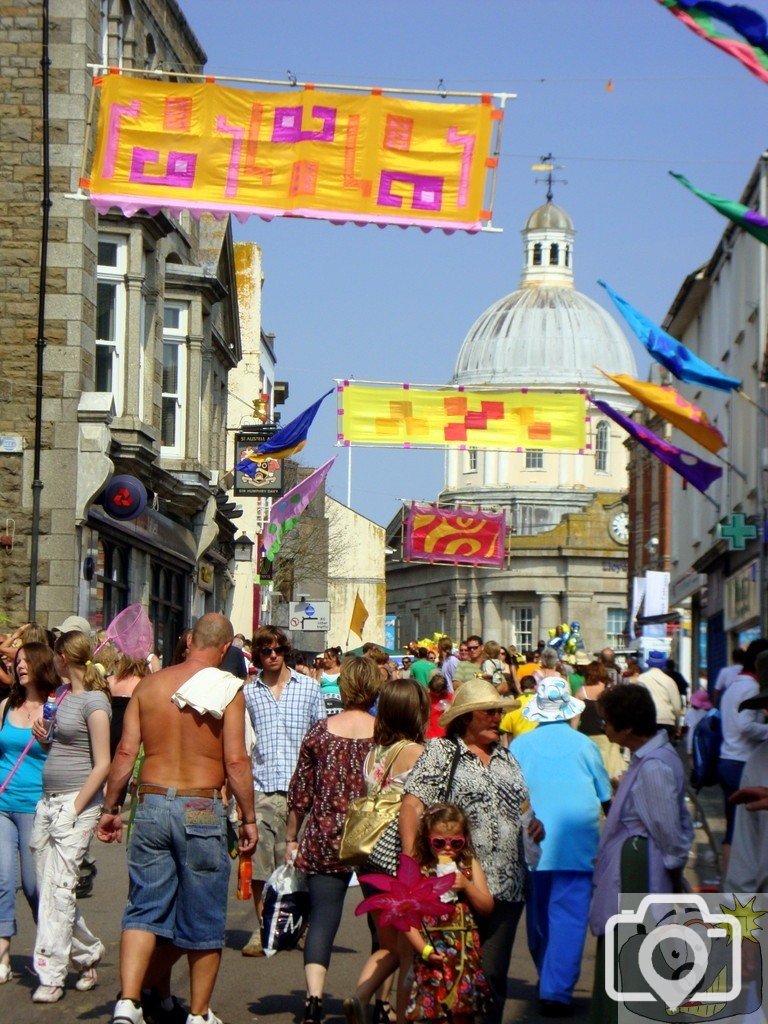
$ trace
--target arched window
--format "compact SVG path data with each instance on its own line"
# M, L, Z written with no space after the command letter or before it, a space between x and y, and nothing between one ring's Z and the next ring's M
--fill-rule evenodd
M564 264L566 268L570 267L570 260L571 252L570 245L566 245L565 250L565 255Z
M541 243L536 242L533 247L533 266L540 266L542 263L542 247Z
M550 265L556 266L559 262L559 247L558 243L551 243L550 248L549 261Z
M596 471L604 473L608 471L609 439L609 427L607 421L599 421L596 431L595 456L595 465Z
M157 48L153 37L151 34L147 34L145 42L145 70L154 70L157 63Z

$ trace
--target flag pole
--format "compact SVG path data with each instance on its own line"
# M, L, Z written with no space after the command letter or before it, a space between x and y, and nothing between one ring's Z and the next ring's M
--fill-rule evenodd
M768 411L756 401L749 396L742 388L736 390L736 394L738 395L750 404L762 414L762 416L768 418ZM761 355L760 362L762 362L762 353Z
M352 472L352 446L350 442L348 446L347 488L347 507L351 509Z
M711 453L724 464L728 468L746 482L748 478L746 474L735 466L727 459L719 453Z
M757 422L756 455L756 499L758 518L758 603L760 636L766 636L766 580L767 574L765 532L765 487L763 457L766 433L764 419L759 418ZM765 359L765 340L768 327L768 284L765 279L768 272L768 249L762 243L759 248L759 284L757 329L757 369L758 391L761 401L757 406L764 417L768 415L764 408L766 387L762 372ZM765 217L768 210L768 151L764 151L760 158L759 203L760 214Z

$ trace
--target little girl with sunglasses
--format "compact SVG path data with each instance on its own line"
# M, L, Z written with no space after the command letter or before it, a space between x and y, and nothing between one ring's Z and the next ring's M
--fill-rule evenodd
M440 804L428 809L422 817L417 835L414 856L425 875L432 876L454 873L455 879L452 889L441 898L446 904L445 915L423 917L423 930L411 929L407 936L417 953L414 968L414 983L406 1018L412 1021L446 1021L455 1024L472 1024L477 1014L482 1012L488 988L480 961L480 944L473 913L487 914L492 911L494 902L482 868L473 853L469 835L469 821L456 805Z

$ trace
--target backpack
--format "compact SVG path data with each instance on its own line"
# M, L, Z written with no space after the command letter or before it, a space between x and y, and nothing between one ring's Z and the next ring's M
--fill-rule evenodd
M696 790L718 784L718 763L723 739L721 717L719 710L714 708L707 712L705 716L696 726L693 733L692 750L692 767L690 777L691 784Z
M492 675L491 683L498 689L505 684L506 680L504 666L500 659L486 659L482 666L484 674Z

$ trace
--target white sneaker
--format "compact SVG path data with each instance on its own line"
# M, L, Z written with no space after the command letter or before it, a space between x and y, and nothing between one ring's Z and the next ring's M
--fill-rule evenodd
M112 1024L144 1024L145 1019L141 1005L136 1003L129 999L122 998L117 1000L114 1009L112 1019Z
M10 964L6 963L0 963L0 984L4 984L10 981L12 974Z
M195 1014L189 1013L187 1017L187 1024L223 1024L220 1018L217 1017L209 1007L207 1015Z
M32 1001L36 1003L55 1003L64 997L64 989L60 986L55 986L41 985L37 987L32 995Z

